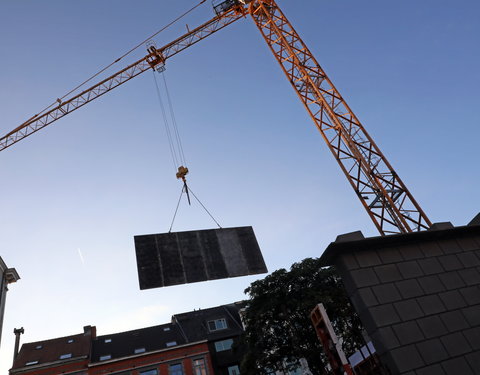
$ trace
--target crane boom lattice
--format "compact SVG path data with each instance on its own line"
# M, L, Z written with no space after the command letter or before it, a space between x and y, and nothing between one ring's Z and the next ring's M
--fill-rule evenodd
M431 223L404 184L318 63L315 58L277 5L274 0L255 0L250 2L249 11L255 23L282 69L301 100L366 210L381 234L402 233L427 229Z
M82 92L63 101L58 98L58 104L52 108L34 116L0 139L0 151L1 151L146 71L151 68L161 70L167 59L250 13L250 15L298 96L308 112L368 214L381 234L404 233L429 229L431 223L412 195L318 63L315 58L280 9L274 0L222 0L214 2L214 9L217 14L214 18L159 49L152 46L148 47L148 55Z
M46 112L34 116L1 138L0 139L0 151L5 149L88 103L148 70L164 64L167 59L171 57L211 35L217 31L234 22L245 15L243 12L239 12L239 8L233 8L228 11L215 17L202 25L192 30L170 43L159 49L150 47L148 55L80 93L63 101L59 100L59 104Z

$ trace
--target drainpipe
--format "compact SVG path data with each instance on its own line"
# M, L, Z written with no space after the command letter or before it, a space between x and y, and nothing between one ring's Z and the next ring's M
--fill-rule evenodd
M24 334L24 329L23 327L19 329L14 329L14 333L16 337L15 342L14 355L13 360L15 361L16 358L18 354L19 349L20 337L21 334Z

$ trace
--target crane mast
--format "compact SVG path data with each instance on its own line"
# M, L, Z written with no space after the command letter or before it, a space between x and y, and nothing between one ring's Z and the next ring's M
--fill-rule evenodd
M58 103L54 108L34 116L0 139L0 151L1 151L144 72L150 69L161 69L167 59L248 14L250 15L281 68L300 99L352 187L381 235L417 231L428 229L431 223L412 195L328 77L274 0L226 0L218 2L214 7L217 16L160 49L148 47L148 55L79 94Z

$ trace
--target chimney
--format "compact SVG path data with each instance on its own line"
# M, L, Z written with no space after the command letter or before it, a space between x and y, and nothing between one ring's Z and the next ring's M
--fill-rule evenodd
M96 338L96 326L92 326L88 325L89 326L84 326L84 335L91 335L92 339Z
M15 342L14 355L13 360L15 361L16 358L18 354L20 341L20 335L23 334L24 334L24 329L23 327L19 329L14 329L14 333L16 337Z

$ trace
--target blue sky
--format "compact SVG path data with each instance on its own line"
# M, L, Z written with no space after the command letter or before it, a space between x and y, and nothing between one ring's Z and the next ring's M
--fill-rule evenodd
M144 291L138 290L133 235L168 231L181 186L175 178L151 71L142 75L0 154L3 199L0 220L3 241L1 255L9 267L16 267L22 279L10 288L0 351L0 373L4 374L11 365L14 327L25 327L24 343L81 332L83 325L96 325L99 335L167 322L174 313L231 302L244 298L243 291L256 276ZM253 225L270 271L309 257L317 257L338 234L359 230L369 237L377 232L251 20L247 17L167 61L166 75L189 166L191 187L224 227ZM480 8L477 1L432 0L391 2L386 1L278 0L279 5L433 222L449 221L462 226L478 213L478 166L480 57L478 16ZM0 1L0 92L1 134L6 133L195 4L195 1L47 1ZM213 228L215 225L198 206L181 205L174 231ZM154 40L160 47L184 32L186 22L192 28L214 16L208 0L197 11ZM113 68L112 73L145 54L142 48Z

